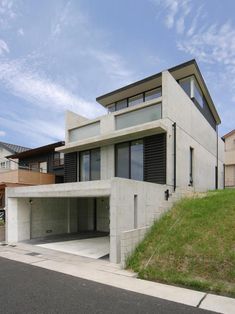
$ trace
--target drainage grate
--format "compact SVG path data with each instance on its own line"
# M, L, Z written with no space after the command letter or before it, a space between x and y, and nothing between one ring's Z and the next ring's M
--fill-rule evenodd
M24 254L26 255L33 256L38 256L42 254L35 252L31 252L29 253Z

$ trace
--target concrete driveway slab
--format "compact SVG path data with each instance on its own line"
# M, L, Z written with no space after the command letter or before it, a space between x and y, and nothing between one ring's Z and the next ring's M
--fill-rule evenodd
M96 238L80 239L69 241L55 242L51 243L39 244L37 246L62 252L64 252L77 255L91 258L98 259L109 254L109 245L110 241L109 237L100 237Z

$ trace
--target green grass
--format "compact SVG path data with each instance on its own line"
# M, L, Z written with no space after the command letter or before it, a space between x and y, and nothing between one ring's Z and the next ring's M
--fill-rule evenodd
M127 261L127 267L137 272L140 278L155 281L178 285L209 292L212 292L224 295L235 296L235 190L230 189L216 192L209 192L205 196L191 199L184 199L176 204L173 208L157 222L153 226L143 241L137 248L133 254Z

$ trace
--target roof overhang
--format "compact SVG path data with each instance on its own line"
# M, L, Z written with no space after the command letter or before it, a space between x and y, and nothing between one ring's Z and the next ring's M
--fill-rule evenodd
M125 98L130 97L142 92L162 85L162 72L159 73L138 81L101 96L96 99L101 105L106 106L112 103ZM220 118L209 92L199 68L195 59L189 61L168 69L167 69L176 80L178 80L190 76L194 75L195 76L202 91L205 97L210 109L217 124L220 124L221 122Z
M65 143L64 141L60 141L55 143L32 149L19 153L7 156L6 157L6 158L17 159L25 158L33 156L44 153L48 153L49 152L54 151L55 148L59 147L64 145Z
M167 132L167 127L164 123L162 119L158 120L120 130L114 131L111 133L100 135L87 139L74 142L68 143L64 146L56 149L58 151L66 153L75 152L96 148L108 145L116 144L121 142L133 140L148 136L155 134L163 133Z

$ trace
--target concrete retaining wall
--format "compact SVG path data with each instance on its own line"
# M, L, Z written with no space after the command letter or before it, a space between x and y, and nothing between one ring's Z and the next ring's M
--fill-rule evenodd
M5 226L0 226L0 242L3 241L5 241Z
M149 229L149 227L141 227L143 228L135 229L127 231L121 233L121 264L123 268L125 267L127 258L133 253L138 244L144 239L146 233Z

